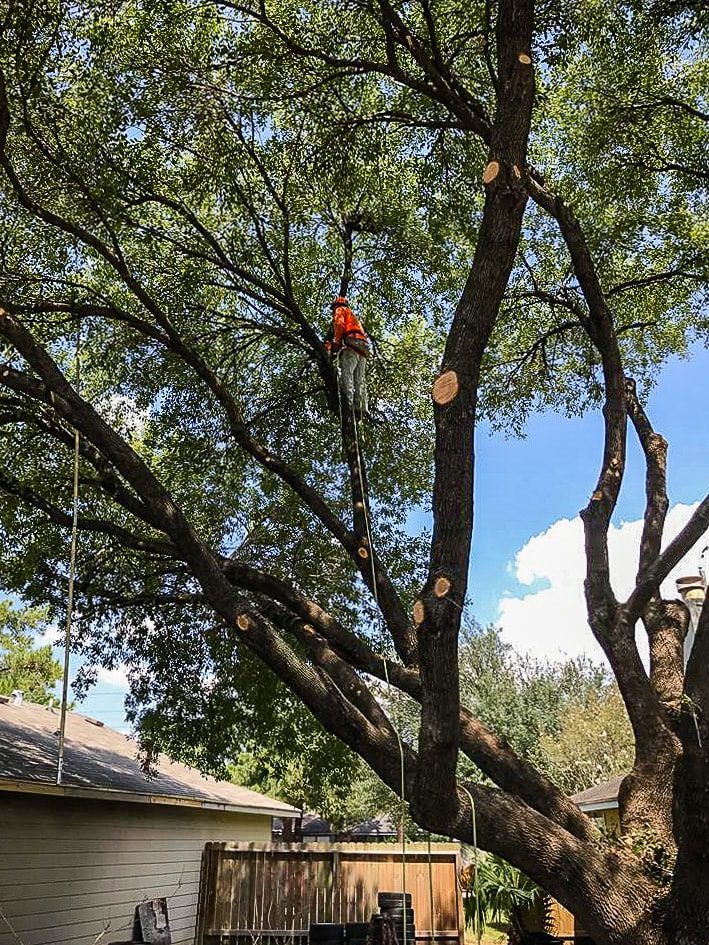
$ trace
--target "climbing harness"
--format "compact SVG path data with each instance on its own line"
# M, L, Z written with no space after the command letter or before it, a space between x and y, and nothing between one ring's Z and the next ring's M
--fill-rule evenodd
M73 492L68 591L65 630L63 676L56 778L57 786L62 783L68 695L69 669L74 601L78 528L80 437L79 430L74 427ZM80 386L80 353L81 327L79 322L77 329L75 356L75 383L78 394Z

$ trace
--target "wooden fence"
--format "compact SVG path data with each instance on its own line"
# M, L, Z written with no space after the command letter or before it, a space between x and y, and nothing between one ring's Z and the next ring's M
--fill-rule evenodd
M352 843L262 844L207 843L203 856L196 945L216 945L243 940L254 943L263 939L298 940L307 933L310 922L364 922L378 909L377 892L401 890L403 869L401 849L394 844ZM458 882L461 866L458 844L431 844L430 873L427 844L408 844L405 868L405 889L412 894L417 941L457 941L462 945L464 927L461 890Z

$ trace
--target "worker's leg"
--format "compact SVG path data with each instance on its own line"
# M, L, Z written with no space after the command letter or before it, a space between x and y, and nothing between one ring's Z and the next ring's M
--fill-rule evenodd
M338 358L340 370L340 380L342 396L352 410L354 404L355 384L355 374L357 367L357 362L361 360L360 356L350 349L343 348L340 353Z
M355 403L356 409L359 415L363 416L368 414L368 400L366 382L366 371L367 359L361 355L356 355L357 361L354 373Z

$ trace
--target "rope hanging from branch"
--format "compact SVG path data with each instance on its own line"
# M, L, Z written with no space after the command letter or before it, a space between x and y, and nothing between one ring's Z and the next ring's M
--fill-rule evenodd
M73 618L78 528L80 436L79 430L74 428L73 484L72 518L67 603L64 645L64 657L60 722L56 777L57 786L62 783L67 714L72 625ZM78 394L80 387L80 357L81 327L79 322L77 329L75 355L75 383Z
M474 908L474 935L478 945L481 943L482 931L479 912L479 880L478 869L479 861L477 839L476 808L474 800L469 790L463 786L462 788L469 798L471 806L473 850L473 864L474 872L473 876L475 905Z
M395 718L393 728L396 736L400 759L400 796L401 800L400 815L402 874L403 945L407 945L406 892L406 839L405 826L406 804L405 775L405 759L402 739ZM380 621L381 615L379 605L372 536L368 510L368 503L365 491L356 411L353 409L352 413L358 474L371 571L372 589ZM343 430L342 411L341 372L338 358L336 365L341 432ZM381 657L385 680L391 705L391 683L389 677L386 655L382 653ZM431 865L429 860L429 881ZM430 920L433 922L433 912Z

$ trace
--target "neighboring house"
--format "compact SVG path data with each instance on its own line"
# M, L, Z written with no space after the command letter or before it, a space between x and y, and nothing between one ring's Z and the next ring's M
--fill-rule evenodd
M305 812L300 821L294 821L292 832L284 831L283 820L276 818L273 823L273 841L313 842L357 842L384 841L397 838L398 834L397 828L387 815L380 815L339 831L334 828L329 821L316 814Z
M241 787L201 776L198 772L161 756L149 778L140 770L136 742L94 720L73 712L68 714L62 784L56 785L59 713L43 706L11 703L0 696L0 945L90 945L130 939L135 906L147 899L167 897L173 945L193 945L202 853L206 841L270 841L273 817L300 816L295 808Z
M618 791L624 776L620 776L573 795L571 799L583 812L595 819L602 820L606 831L611 834L619 831L620 825L618 810ZM570 935L582 936L585 934L571 913L550 896L544 898L544 910L546 918L545 930L559 936Z
M624 776L619 776L573 795L571 799L578 805L583 812L594 818L603 818L607 831L617 832L620 827L618 808L618 792Z
M366 841L379 841L392 839L396 839L399 834L397 827L388 815L380 815L357 824L347 829L348 837L353 841L359 842Z

